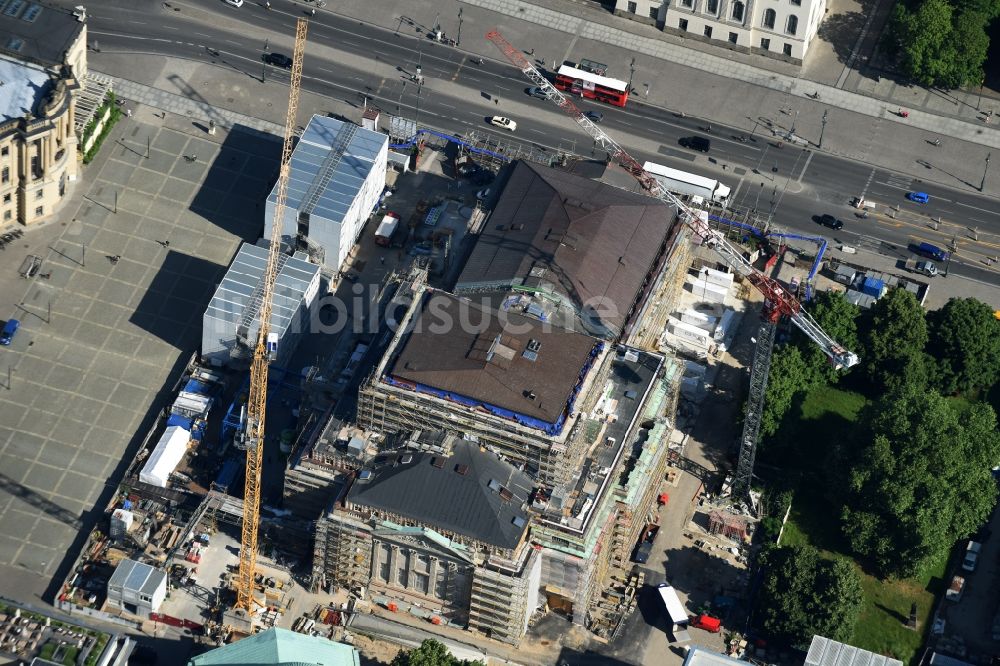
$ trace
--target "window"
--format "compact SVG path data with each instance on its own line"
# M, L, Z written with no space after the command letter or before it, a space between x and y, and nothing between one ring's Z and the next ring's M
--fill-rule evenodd
M10 176L9 167L4 167L0 173L0 183L8 183L10 180Z
M688 8L692 8L693 6L693 0L680 0L682 6Z
M8 194L3 195L3 203L10 203L12 198L12 195L8 193Z
M767 8L763 15L763 27L770 29L774 29L776 21L776 13L774 9Z
M658 20L659 16L659 8L654 6L649 8L649 16L651 19Z
M12 211L8 210L4 212L4 218L3 216L4 221L8 221L11 220L12 216Z
M41 188L35 191L36 199L37 200L39 200L44 198L44 190L45 189Z
M728 41L732 44L737 44L738 42L738 34L734 32L730 32L729 34Z
M765 50L769 50L770 42L770 40L766 38L762 38L760 42L760 48Z
M706 9L707 13L714 15L718 15L718 0L707 0Z
M5 157L9 155L9 147L6 146L1 149L0 150L0 156L1 156Z
M630 13L636 13L637 9L637 3L635 2L628 2L627 5L627 11Z
M786 27L786 33L791 35L795 35L797 31L798 20L796 15L790 15L787 22Z
M801 0L791 0L791 4L795 6L801 6Z
M37 155L31 157L31 174L34 180L42 177L42 172L40 166L40 157Z
M712 38L712 26L705 26L704 31L704 36L708 38Z
M732 19L736 21L743 21L744 17L745 10L745 6L743 2L738 0L733 3L732 12Z
M783 47L783 54L790 57L792 54L792 48L791 44L786 43Z
M40 206L35 208L35 215L38 216L42 216L43 214L43 207Z
M688 29L688 20L686 19L679 19L678 26L678 28L682 31L687 31Z

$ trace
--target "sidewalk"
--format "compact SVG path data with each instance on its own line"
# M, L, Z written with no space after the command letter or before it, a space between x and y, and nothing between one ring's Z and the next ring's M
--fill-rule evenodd
M954 94L899 85L887 78L878 82L865 78L858 86L864 94L821 83L796 77L797 68L782 62L733 52L722 57L720 49L665 34L652 27L614 16L587 3L570 0L465 0L411 0L404 15L415 23L416 29L401 22L401 15L384 12L382 8L365 0L341 0L325 9L374 25L411 35L421 34L438 22L447 35L460 37L460 49L475 55L499 60L503 58L482 35L497 27L511 43L526 51L533 49L547 68L566 60L588 58L609 64L609 75L633 81L633 103L647 103L750 132L764 118L789 125L791 115L780 116L779 109L790 109L796 116L796 134L816 149L822 137L822 150L926 179L926 170L914 161L930 152L941 165L981 172L988 151L1000 147L1000 128L977 121L976 97L963 92ZM1000 195L1000 175L995 172L988 177L983 193ZM941 148L932 148L928 142L941 137ZM910 117L901 119L895 112L903 107ZM982 105L984 110L1000 104L986 100ZM819 100L808 97L819 92ZM462 10L461 27L457 15Z

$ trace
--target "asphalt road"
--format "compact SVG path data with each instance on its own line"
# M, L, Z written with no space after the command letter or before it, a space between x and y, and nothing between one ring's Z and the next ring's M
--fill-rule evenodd
M734 174L721 179L733 188L735 203L773 213L775 224L790 231L830 237L837 242L868 247L897 258L909 257L908 245L927 240L947 248L953 238L960 250L949 268L951 273L999 285L1000 277L984 268L985 257L1000 254L1000 203L968 191L980 183L963 183L967 190L949 188L785 142L775 140L768 126L781 133L793 130L794 117L780 114L777 118L747 116L760 122L747 142L738 140L746 134L643 104L637 93L626 109L581 101L580 108L600 110L604 115L602 127L640 158L691 171L696 153L680 146L679 139L700 134L713 140L709 158ZM419 114L420 124L455 133L490 129L485 121L488 115L505 112L508 100L516 100L517 139L546 147L586 153L593 144L589 136L548 102L526 96L529 84L515 68L495 59L479 65L463 51L411 35L415 28L427 29L401 17L398 34L336 15L330 5L310 20L309 40L345 53L343 60L309 54L304 66L303 87L319 95L358 101L363 94L390 112L400 109ZM142 52L223 64L256 78L288 79L287 71L260 63L265 49L290 55L288 44L304 5L284 0L273 0L270 11L250 0L237 9L218 0L199 6L184 1L164 3L98 0L88 5L91 42L99 38L101 50ZM857 195L900 209L893 218L878 215L863 221L854 217L848 203ZM460 85L463 98L432 93L408 80L419 69L424 77ZM396 80L381 80L364 66L376 60L396 66ZM822 213L833 213L846 221L844 230L830 233L814 221ZM924 206L905 200L907 191L926 191L932 199ZM274 33L262 43L246 36L242 28ZM926 170L934 171L934 145L927 144ZM100 67L100 53L91 54L93 66ZM934 231L932 218L944 220Z

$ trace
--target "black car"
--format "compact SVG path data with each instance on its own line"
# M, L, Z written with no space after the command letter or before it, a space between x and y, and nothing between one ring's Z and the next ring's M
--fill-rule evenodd
M819 223L827 227L835 230L839 230L843 228L843 222L832 215L828 214L825 214L819 217Z
M699 136L693 136L691 137L686 137L679 140L679 144L683 147L689 148L700 152L707 153L710 151L711 145L711 141L707 138Z
M263 57L264 62L275 66L290 69L292 66L292 59L285 55L280 53L266 53Z
M602 122L604 117L603 113L598 112L594 111L586 111L583 115L592 122L596 124Z

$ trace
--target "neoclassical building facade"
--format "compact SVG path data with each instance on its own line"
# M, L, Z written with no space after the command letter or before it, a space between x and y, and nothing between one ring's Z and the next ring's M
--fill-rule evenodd
M0 0L0 131L0 227L16 223L28 225L46 220L55 212L66 193L68 183L76 179L79 173L76 126L76 95L87 72L86 53L86 24L84 15L41 3Z
M742 51L767 55L800 64L804 59L827 10L826 0L616 0L615 14L657 26L663 30L680 36L702 40Z

